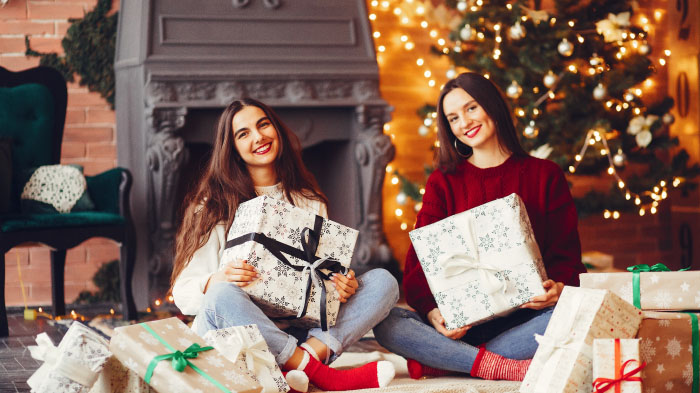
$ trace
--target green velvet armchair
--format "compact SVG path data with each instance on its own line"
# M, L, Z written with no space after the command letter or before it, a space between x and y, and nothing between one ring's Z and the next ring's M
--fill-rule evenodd
M40 243L51 248L50 268L51 272L53 315L65 315L64 276L66 251L93 237L101 237L113 240L120 244L120 274L122 310L125 319L135 319L137 314L131 288L136 246L133 224L130 217L129 194L132 180L128 169L116 168L94 176L86 176L87 192L94 205L93 210L64 213L51 213L23 214L20 206L20 196L25 178L21 175L31 168L59 164L67 101L66 83L60 72L48 67L39 67L19 72L12 72L0 67L0 252L4 264L0 271L0 337L9 336L8 323L5 305L5 261L5 255L12 248L24 243Z

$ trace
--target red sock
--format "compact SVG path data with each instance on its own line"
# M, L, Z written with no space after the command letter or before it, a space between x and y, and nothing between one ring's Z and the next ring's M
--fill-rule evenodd
M300 366L314 385L323 390L334 391L350 390L372 388L385 387L393 379L395 371L393 366L390 362L386 361L373 362L357 368L344 370L338 370L325 365L305 352L304 360Z
M450 375L459 373L446 370L439 369L424 365L417 361L412 359L407 359L407 366L409 374L412 379L419 379L425 376L430 376L437 377Z
M470 373L472 376L490 380L501 380L522 381L532 360L533 359L519 360L509 359L488 351L482 347L479 351Z

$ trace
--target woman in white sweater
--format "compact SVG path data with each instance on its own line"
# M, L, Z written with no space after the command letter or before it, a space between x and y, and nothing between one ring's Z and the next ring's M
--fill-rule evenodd
M345 390L386 386L394 376L393 366L388 362L374 362L352 370L334 370L321 361L328 358L332 361L346 348L386 317L398 298L398 286L395 279L384 269L374 269L356 278L352 270L346 275L334 274L333 281L342 303L335 325L324 334L319 327L301 332L273 322L255 305L241 288L258 278L255 268L246 261L232 261L220 270L219 265L225 247L227 234L239 204L263 194L283 200L327 218L326 199L302 161L299 140L267 105L252 99L244 99L232 102L220 116L211 159L198 185L186 198L184 217L177 234L175 259L172 277L172 292L175 303L185 315L196 315L192 328L201 335L209 330L251 324L257 325L280 366L284 370L303 370L317 387L326 390Z

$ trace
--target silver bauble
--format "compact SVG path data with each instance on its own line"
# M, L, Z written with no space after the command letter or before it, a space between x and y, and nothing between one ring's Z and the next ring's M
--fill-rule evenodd
M674 123L675 122L675 118L671 113L667 113L663 115L662 120L663 123L669 125Z
M550 88L555 85L558 79L557 75L555 74L550 70L544 77L543 79L543 83L545 87Z
M605 87L602 83L599 83L593 90L593 95L594 99L599 100L600 100L604 99L607 93L607 91Z
M461 12L465 12L468 6L468 5L466 1L459 1L456 8Z
M535 138L537 137L539 133L539 129L536 125L534 121L530 121L528 125L524 128L523 133L524 136L529 139Z
M521 25L519 21L509 28L509 37L513 40L518 40L526 36L526 32L525 28Z
M474 30L471 26L467 24L460 31L460 37L462 40L467 41L471 40L474 35Z
M565 57L568 57L572 55L574 51L574 45L565 38L558 44L557 49L560 54Z
M512 81L512 82L506 89L506 94L509 98L516 99L522 94L522 88L516 81Z
M615 166L620 167L624 166L626 163L626 156L621 149L618 149L617 153L614 155L612 159Z

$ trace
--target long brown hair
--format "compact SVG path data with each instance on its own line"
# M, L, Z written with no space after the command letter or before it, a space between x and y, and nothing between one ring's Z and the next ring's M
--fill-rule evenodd
M467 92L486 112L496 125L496 135L500 146L507 149L516 156L528 156L520 144L514 124L514 119L511 111L500 89L490 80L477 73L468 72L461 74L447 82L442 89L438 100L437 111L437 122L439 146L434 164L438 168L446 172L452 172L463 161L472 154L472 149L458 140L452 131L444 111L443 104L445 96L454 89L461 88ZM459 146L462 156L456 151L455 142Z
M254 184L245 163L236 149L233 138L232 121L234 116L245 107L252 106L260 108L269 119L277 132L281 144L275 163L275 171L287 199L293 203L293 195L298 195L327 204L327 198L320 190L315 179L305 166L301 156L301 147L298 137L285 125L271 108L259 101L249 98L233 101L224 111L219 118L211 159L196 188L189 192L184 201L185 211L176 236L174 265L171 277L171 289L177 278L197 250L205 244L211 231L220 222L225 222L226 230L230 228L238 205L257 196L255 191Z

